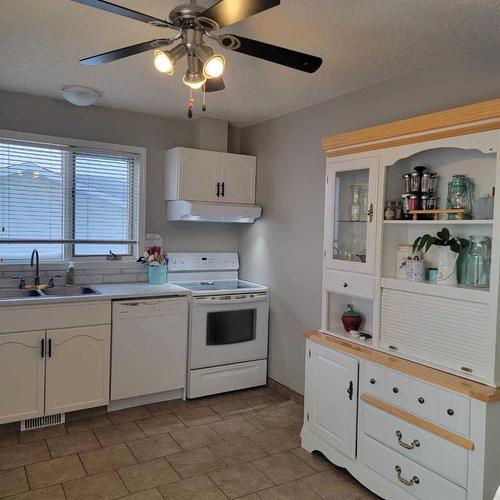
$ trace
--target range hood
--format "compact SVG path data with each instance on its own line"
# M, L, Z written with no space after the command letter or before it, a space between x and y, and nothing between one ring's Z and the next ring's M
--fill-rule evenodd
M262 208L256 205L247 205L201 202L181 200L167 201L167 220L172 221L187 221L210 222L243 223L252 223L261 216Z

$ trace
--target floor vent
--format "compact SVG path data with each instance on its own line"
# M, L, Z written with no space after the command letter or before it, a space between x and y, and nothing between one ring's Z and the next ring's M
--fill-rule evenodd
M42 417L38 417L25 420L21 422L20 430L23 431L31 430L65 423L65 416L64 412L59 414L56 414Z

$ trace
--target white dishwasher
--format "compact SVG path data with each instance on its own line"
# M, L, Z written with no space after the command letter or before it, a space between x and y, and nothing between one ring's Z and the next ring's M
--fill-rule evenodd
M161 298L114 301L113 306L111 375L111 397L112 401L185 388L187 368L188 302L187 297Z

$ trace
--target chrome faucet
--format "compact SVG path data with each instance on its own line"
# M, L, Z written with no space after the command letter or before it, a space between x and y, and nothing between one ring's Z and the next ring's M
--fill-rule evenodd
M37 249L34 249L31 255L30 266L35 268L34 269L33 285L36 287L40 285L39 264L39 255Z

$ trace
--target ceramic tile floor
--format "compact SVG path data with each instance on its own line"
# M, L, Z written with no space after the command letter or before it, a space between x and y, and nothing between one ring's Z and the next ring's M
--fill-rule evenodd
M178 400L118 411L107 414L104 407L67 415L67 424L18 434L12 425L0 426L0 497L12 500L91 500L125 498L132 500L218 500L233 499L256 500L311 500L318 499L341 500L368 500L377 498L357 482L346 472L331 465L319 455L311 455L300 447L299 435L303 413L303 406L266 388L258 388L186 402Z

